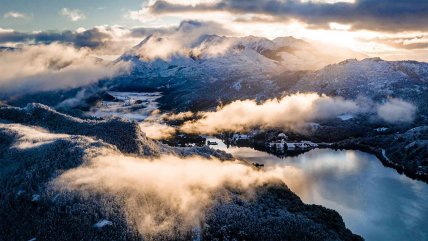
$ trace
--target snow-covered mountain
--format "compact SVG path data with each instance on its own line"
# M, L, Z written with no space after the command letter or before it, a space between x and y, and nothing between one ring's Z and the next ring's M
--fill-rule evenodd
M415 104L418 108L419 113L423 116L427 116L428 110L426 103L428 103L428 63L412 61L385 61L379 58L372 58L360 61L353 59L347 60L337 64L327 66L321 70L310 72L303 77L291 88L291 92L315 92L348 98L368 97L373 100L382 101L391 97L403 99Z
M165 97L170 106L177 109L190 108L197 109L208 105L215 106L218 100L227 101L242 98L254 98L261 99L273 96L278 93L278 87L275 82L278 77L291 72L313 70L320 68L328 64L338 61L338 57L333 53L326 53L318 50L312 45L304 41L291 37L283 37L270 40L266 38L250 36L246 37L228 37L204 34L196 37L187 37L181 33L179 36L170 36L152 35L124 54L119 60L130 61L133 65L133 70L131 74L115 82L122 86L129 86L160 89L171 94ZM362 55L348 51L349 56L362 57ZM175 98L169 98L172 94Z
M428 90L428 63L423 63L412 61L384 61L379 58L373 58L360 61L353 59L347 60L334 65L330 65L320 70L308 74L291 89L295 91L312 91L321 92L327 94L338 95L352 98L360 95L375 98L389 96L398 96L404 93L411 92L417 97L417 94Z
M282 37L271 40L261 37L250 36L244 37L227 37L215 35L207 35L205 34L190 40L184 41L179 40L177 36L170 37L166 36L152 35L148 37L121 57L124 60L131 60L135 66L135 71L144 72L148 75L158 75L164 77L179 74L192 76L193 69L197 69L204 73L214 73L220 68L222 71L234 69L247 70L244 72L271 74L276 74L288 70L314 70L342 60L346 57L352 57L361 58L365 56L348 50L345 56L337 56L337 53L329 53L321 51L309 43L292 37Z
M235 37L223 37L215 35L203 35L185 43L175 41L177 37L169 38L152 35L122 56L121 60L132 61L134 67L131 75L118 81L121 85L130 86L148 87L162 90L166 94L160 101L162 106L172 109L191 109L198 110L216 106L220 102L227 102L232 100L248 98L260 100L279 96L284 93L307 92L316 92L350 98L356 98L361 96L380 101L390 97L397 97L416 103L424 110L424 105L419 101L428 99L428 64L412 61L384 61L378 58L369 58L361 60L350 59L318 69L334 58L335 52L326 54L307 42L291 37L278 38L273 40L251 36L239 38Z

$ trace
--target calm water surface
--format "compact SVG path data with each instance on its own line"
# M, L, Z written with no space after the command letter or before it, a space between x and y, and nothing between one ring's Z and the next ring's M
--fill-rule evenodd
M290 157L282 159L270 154L254 150L250 148L227 147L219 140L214 138L210 141L217 141L220 145L211 147L227 151L238 158L247 160L251 162L263 163L267 169L278 166L285 167L284 179L288 186L306 203L317 204L336 210L341 214L348 228L370 241L428 241L428 184L414 180L399 174L393 169L384 167L375 156L358 151L337 151L326 149L317 149L296 157Z

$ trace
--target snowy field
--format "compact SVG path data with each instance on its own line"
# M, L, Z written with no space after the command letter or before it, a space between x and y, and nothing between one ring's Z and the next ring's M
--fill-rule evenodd
M160 92L150 92L152 93L144 92L107 92L117 100L111 101L103 101L98 105L92 108L88 113L89 115L102 118L109 117L120 117L131 120L142 121L148 117L152 111L158 109L158 104L157 100L162 96Z

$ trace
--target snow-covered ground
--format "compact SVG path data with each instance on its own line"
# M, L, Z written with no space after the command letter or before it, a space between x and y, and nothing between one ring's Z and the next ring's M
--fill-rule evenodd
M105 220L101 220L95 224L94 225L95 228L102 228L106 226L110 226L114 224L111 221L107 220L103 219Z
M150 113L158 108L158 104L157 100L162 96L160 92L154 92L150 93L146 92L107 92L111 95L117 99L114 101L102 101L102 103L92 108L88 113L89 115L102 118L109 117L121 117L130 120L142 121L148 117Z
M343 121L345 121L350 120L354 118L354 116L350 114L343 114L345 115L340 115L336 117L340 119Z

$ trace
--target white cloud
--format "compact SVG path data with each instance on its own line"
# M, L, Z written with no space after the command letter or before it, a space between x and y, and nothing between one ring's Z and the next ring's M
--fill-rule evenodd
M340 115L347 114L357 115L358 114L367 114L375 116L389 123L406 122L410 122L414 120L416 107L410 103L396 99L392 99L383 104L376 104L368 100L348 100L338 97L331 97L314 93L309 93L305 94L297 94L286 96L280 99L271 99L259 104L254 100L239 100L218 108L213 112L202 112L197 114L202 118L195 120L185 122L181 128L182 131L189 133L213 134L228 131L247 131L254 128L272 128L293 129L299 131L306 131L311 122L319 120L333 119Z
M323 95L321 96L315 93L309 94L296 94L284 97L280 99L271 99L259 104L253 100L238 100L219 108L214 112L199 113L203 117L198 120L186 122L181 128L183 131L193 133L204 133L209 134L227 131L243 131L258 127L267 128L287 128L302 129L309 122L319 119L323 119L334 118L339 115L344 114L355 114L361 112L363 108L360 107L356 102L337 97L334 98Z
M144 122L139 124L142 131L146 134L146 136L152 139L160 140L162 139L166 139L173 136L176 132L176 129L170 126L156 122Z
M11 11L9 12L8 12L4 14L4 18L12 18L16 19L21 18L25 18L26 16L25 14L15 11Z
M15 31L12 29L6 29L0 28L0 34L5 33L12 33Z
M125 212L125 216L130 223L135 223L137 230L146 237L152 237L158 235L171 239L176 236L177 232L185 232L199 226L204 217L205 210L214 204L217 193L221 191L221 197L227 198L227 193L225 187L236 187L251 192L252 188L268 183L274 179L279 181L284 175L284 168L277 168L264 172L256 169L239 161L221 161L217 159L208 159L198 156L184 158L170 155L163 155L158 158L150 159L126 156L106 150L105 154L93 159L86 165L67 171L54 181L54 187L62 190L96 194L100 193L115 196L122 202L121 206Z
M42 91L71 88L87 85L95 82L103 78L110 78L128 69L128 64L124 63L120 63L113 65L103 62L98 59L91 56L91 52L86 48L77 49L70 46L54 43L55 44L26 46L15 51L11 51L0 53L0 89L0 93L5 94L15 94Z
M65 134L55 134L51 133L44 129L37 127L31 126L26 126L18 124L0 124L0 129L7 129L12 132L16 135L16 139L14 142L13 147L20 149L34 148L35 147L40 146L44 144L50 143L56 140L69 137Z
M209 35L213 34L222 35L228 35L232 33L221 25L217 23L213 22L184 21L180 23L179 28L170 28L162 33L158 32L153 33L151 37L145 40L145 43L131 50L142 59L147 60L152 60L158 58L165 60L177 55L187 55L191 51L199 52L201 50L197 48L193 48L191 44L203 35ZM212 46L205 46L205 53L210 56L220 54L227 50L229 46L229 42L226 40L220 41Z
M410 103L404 101L399 99L391 99L389 100L383 104L378 106L377 110L378 116L382 119L387 122L394 123L408 123L413 121L415 117L416 111L416 107Z
M68 18L73 22L82 20L86 19L86 17L82 11L78 9L73 9L63 8L62 10L61 8L60 14Z

